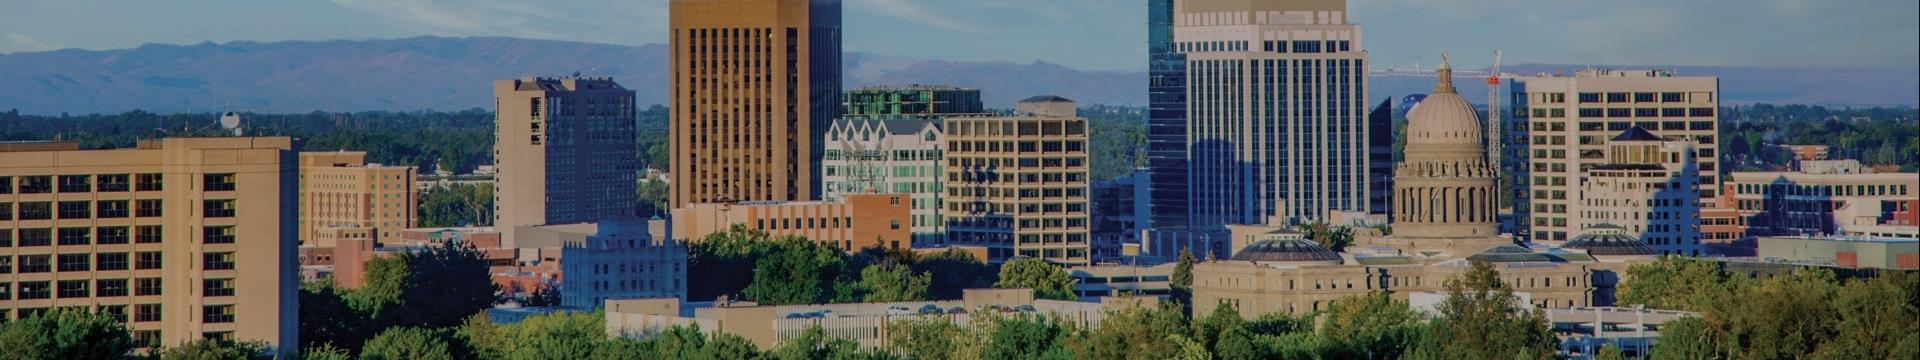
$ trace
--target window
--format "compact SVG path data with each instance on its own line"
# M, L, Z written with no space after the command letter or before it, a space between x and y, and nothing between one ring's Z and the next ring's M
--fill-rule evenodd
M1654 102L1655 94L1650 92L1639 92L1633 94L1634 98L1634 102Z
M95 229L96 235L96 244L108 245L127 244L130 239L130 232L129 227L99 227Z
M18 218L21 220L47 220L51 219L53 214L51 202L24 202L18 204Z
M135 242L141 244L161 243L162 239L162 228L158 225L143 225L135 228Z
M13 220L14 214L13 207L13 203L0 203L0 221L4 221Z
M20 255L18 272L23 274L30 273L44 273L51 272L51 255L43 255Z
M13 271L13 255L0 255L0 274L11 274Z
M60 219L88 219L91 215L91 201L61 201L58 206Z
M91 254L79 253L74 254L62 254L58 255L59 262L58 267L60 272L85 272L91 270Z
M1683 94L1678 92L1665 92L1660 94L1662 102L1680 102L1684 101Z
M0 301L8 300L12 300L12 290L13 284L9 282L0 282ZM0 319L5 319L7 316L6 310L0 310Z
M18 229L18 238L19 246L24 247L47 246L52 245L52 229L39 228L35 229Z
M150 296L161 295L162 291L162 279L158 278L140 278L135 280L135 296Z
M1578 103L1596 103L1600 102L1600 93L1578 93Z
M231 270L235 268L234 255L232 252L212 252L203 254L203 270Z
M203 243L210 244L230 244L234 243L235 237L235 230L233 226L208 226L203 228Z
M203 323L230 323L234 322L233 305L203 305Z
M234 204L234 200L230 199L222 199L218 200L203 200L204 212L204 217L211 218L227 218L235 216Z
M83 193L92 191L91 182L91 177L87 175L64 175L59 177L59 192L64 193Z
M30 282L22 282L18 284L18 299L23 300L50 299L52 295L51 283L46 281L32 281Z
M159 252L138 252L135 256L136 260L135 265L135 270L142 270L161 269L163 262L162 254Z
M162 182L163 178L162 174L152 173L154 174L138 174L136 177L136 191L159 191L163 190Z
M95 254L96 260L96 270L101 271L114 271L127 270L129 265L128 253L120 252L122 253L99 253Z
M1607 102L1612 103L1622 103L1627 102L1628 97L1627 93L1618 92L1606 93Z
M91 244L91 228L61 228L58 230L59 234L59 245L87 245Z
M235 190L235 175L231 173L225 173L221 174L203 174L204 191L231 191Z
M53 189L53 181L51 176L26 176L20 177L19 190L19 194L36 194L51 193Z
M159 217L163 215L162 206L162 200L158 199L142 199L136 201L135 212L135 216L144 218L147 217Z
M161 304L137 304L134 308L134 322L156 322L161 321ZM151 335L154 336L151 341L156 342L159 340L157 331Z
M116 321L124 323L128 320L127 315L127 305L104 305L99 308L100 312L107 315ZM102 290L98 290L98 292L106 292L103 288ZM95 288L99 288L98 284ZM122 280L123 284L124 286L124 280Z
M86 298L91 296L89 289L89 280L63 280L58 283L58 297L63 299L74 298Z
M129 175L125 174L106 174L96 176L96 185L97 191L104 192L125 192L130 190L130 182Z
M129 216L129 202L126 200L103 200L98 202L95 214L95 218L125 218Z
M233 296L235 292L233 286L234 280L230 278L226 279L207 279L203 280L203 296L208 297L218 297Z
M13 229L0 229L0 248L10 247L13 246Z
M13 177L7 176L0 176L0 194L9 194L13 193Z

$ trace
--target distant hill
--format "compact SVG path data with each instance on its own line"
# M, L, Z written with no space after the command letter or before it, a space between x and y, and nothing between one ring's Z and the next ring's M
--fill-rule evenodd
M667 97L667 47L657 44L633 46L495 37L452 38L420 37L403 39L369 40L204 43L191 45L150 44L130 49L95 51L74 49L0 55L0 109L16 108L29 114L112 113L135 109L161 112L228 110L282 112L491 108L489 80L535 75L581 74L610 76L637 92L641 104L663 103ZM937 83L980 88L989 107L1009 107L1014 100L1037 94L1056 94L1087 103L1142 105L1146 102L1144 72L1083 71L1049 63L976 62L928 60L855 52L844 57L846 85ZM1920 73L1912 69L1786 69L1730 67L1680 67L1680 74L1720 74L1727 103L1773 102L1836 105L1916 105L1920 100ZM1375 78L1373 98L1428 91L1432 80L1413 78ZM1575 67L1545 65L1513 67L1530 72ZM1474 81L1462 81L1463 94L1485 93Z

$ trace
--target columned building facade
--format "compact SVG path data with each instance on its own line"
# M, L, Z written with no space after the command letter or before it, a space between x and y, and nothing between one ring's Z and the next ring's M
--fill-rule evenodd
M1438 71L1439 83L1428 97L1410 110L1406 138L1405 160L1396 166L1393 198L1396 234L1415 237L1473 238L1498 236L1496 188L1497 176L1482 144L1484 133L1480 129L1477 112L1467 100L1458 95L1451 82L1452 70L1444 59Z

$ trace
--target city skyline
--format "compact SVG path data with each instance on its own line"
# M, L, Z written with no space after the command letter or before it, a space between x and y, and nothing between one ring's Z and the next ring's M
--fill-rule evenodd
M1513 0L1476 0L1469 2L1358 0L1352 4L1351 22L1367 24L1374 61L1383 66L1431 65L1430 54L1452 49L1457 68L1485 67L1494 49L1505 50L1508 63L1693 66L1763 66L1865 68L1914 68L1920 56L1920 21L1911 16L1920 4L1898 0L1854 0L1829 3L1800 0L1772 0L1755 3L1722 0L1676 3L1647 0L1585 4L1558 4ZM431 0L385 1L343 0L286 3L209 0L157 3L116 0L54 1L29 0L14 6L25 10L0 13L0 54L75 48L99 50L129 48L148 43L187 44L206 42L403 38L417 36L502 36L632 45L666 43L666 0L569 2L536 6L493 0L457 1ZM846 50L931 59L966 61L1048 62L1089 70L1143 71L1145 1L1072 0L1019 3L1007 0L953 2L920 0L846 0L846 28L876 30L847 33ZM81 19L98 19L91 32L66 31L68 24ZM1805 21L1844 16L1849 21ZM1574 28L1571 36L1553 35ZM1711 16L1716 21L1689 21ZM1017 51L978 51L986 48Z

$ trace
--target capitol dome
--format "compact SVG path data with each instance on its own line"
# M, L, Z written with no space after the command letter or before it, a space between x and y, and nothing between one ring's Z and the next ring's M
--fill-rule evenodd
M1443 57L1443 61L1440 67L1436 69L1438 80L1434 91L1410 110L1407 116L1408 120L1406 135L1408 145L1423 144L1448 145L1471 145L1477 147L1482 144L1484 135L1479 119L1479 112L1463 97L1456 92L1452 84L1452 70Z

